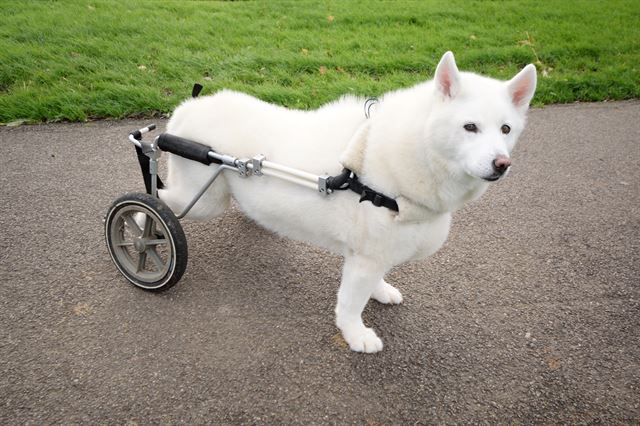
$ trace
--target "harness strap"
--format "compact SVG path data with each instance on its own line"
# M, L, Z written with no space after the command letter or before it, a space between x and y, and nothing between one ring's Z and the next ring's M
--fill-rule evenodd
M384 207L399 213L399 207L396 200L381 193L365 185L359 180L357 175L350 167L358 168L361 160L363 146L356 146L364 143L362 138L366 138L366 128L361 126L356 132L349 143L346 152L342 154L341 161L345 167L339 175L328 178L326 182L328 188L332 190L344 190L348 189L360 195L359 202L370 201L375 207ZM368 98L364 104L364 114L367 120L371 117L371 108L380 101L376 98Z
M346 190L348 189L360 195L359 202L370 201L375 207L385 207L395 212L399 212L399 208L397 203L394 199L374 190L360 182L356 174L345 167L340 175L334 177L330 177L327 181L327 187L333 190Z
M399 212L399 208L397 202L393 199L381 193L374 190L360 182L354 173L354 178L350 181L349 189L361 195L360 196L359 202L368 201L372 202L373 205L377 207L385 207L395 212Z

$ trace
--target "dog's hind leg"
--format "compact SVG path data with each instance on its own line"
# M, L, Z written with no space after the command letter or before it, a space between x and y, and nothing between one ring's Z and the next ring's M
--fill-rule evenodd
M338 299L336 309L336 324L341 331L345 340L353 351L371 353L381 351L384 345L374 330L365 326L362 320L361 314L367 302L378 284L384 275L385 270L378 262L359 256L346 256L343 271L342 281L338 293Z
M401 292L396 288L388 283L383 279L381 279L371 295L371 299L372 298L381 303L386 304L398 304L402 303L403 299Z
M194 198L216 171L217 165L205 166L169 153L168 164L169 173L167 177L166 188L158 191L159 198L165 202L176 214L181 213ZM229 207L230 201L229 187L223 174L217 177L191 209L185 218L199 220L211 219L221 214Z

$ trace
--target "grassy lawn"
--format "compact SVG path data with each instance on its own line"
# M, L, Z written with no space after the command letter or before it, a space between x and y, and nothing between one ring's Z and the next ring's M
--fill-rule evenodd
M640 1L616 1L422 1L276 1L252 2L116 1L0 1L0 123L68 120L79 121L96 118L159 115L169 113L181 100L189 96L193 82L203 82L207 94L224 87L245 91L268 101L299 108L312 108L346 93L376 95L430 78L443 51L453 50L460 68L507 79L526 63L536 63L540 76L536 104L640 98Z

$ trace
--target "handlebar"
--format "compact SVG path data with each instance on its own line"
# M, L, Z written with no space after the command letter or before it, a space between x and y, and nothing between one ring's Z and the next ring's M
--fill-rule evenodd
M132 132L131 131L130 136L131 136L138 141L142 140L142 135L156 129L156 125L154 124L153 124L148 125L148 126Z

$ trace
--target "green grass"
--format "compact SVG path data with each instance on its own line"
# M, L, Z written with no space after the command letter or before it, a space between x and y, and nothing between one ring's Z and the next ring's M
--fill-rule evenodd
M296 108L312 108L346 93L376 95L430 78L443 51L453 50L460 68L506 79L527 63L536 62L540 75L535 104L640 98L640 1L616 1L428 1L424 2L288 1L243 2L124 1L0 1L0 124L21 120L31 122L162 115L171 111L181 100L189 96L193 82L202 82L207 94L224 87L245 91L268 101Z

